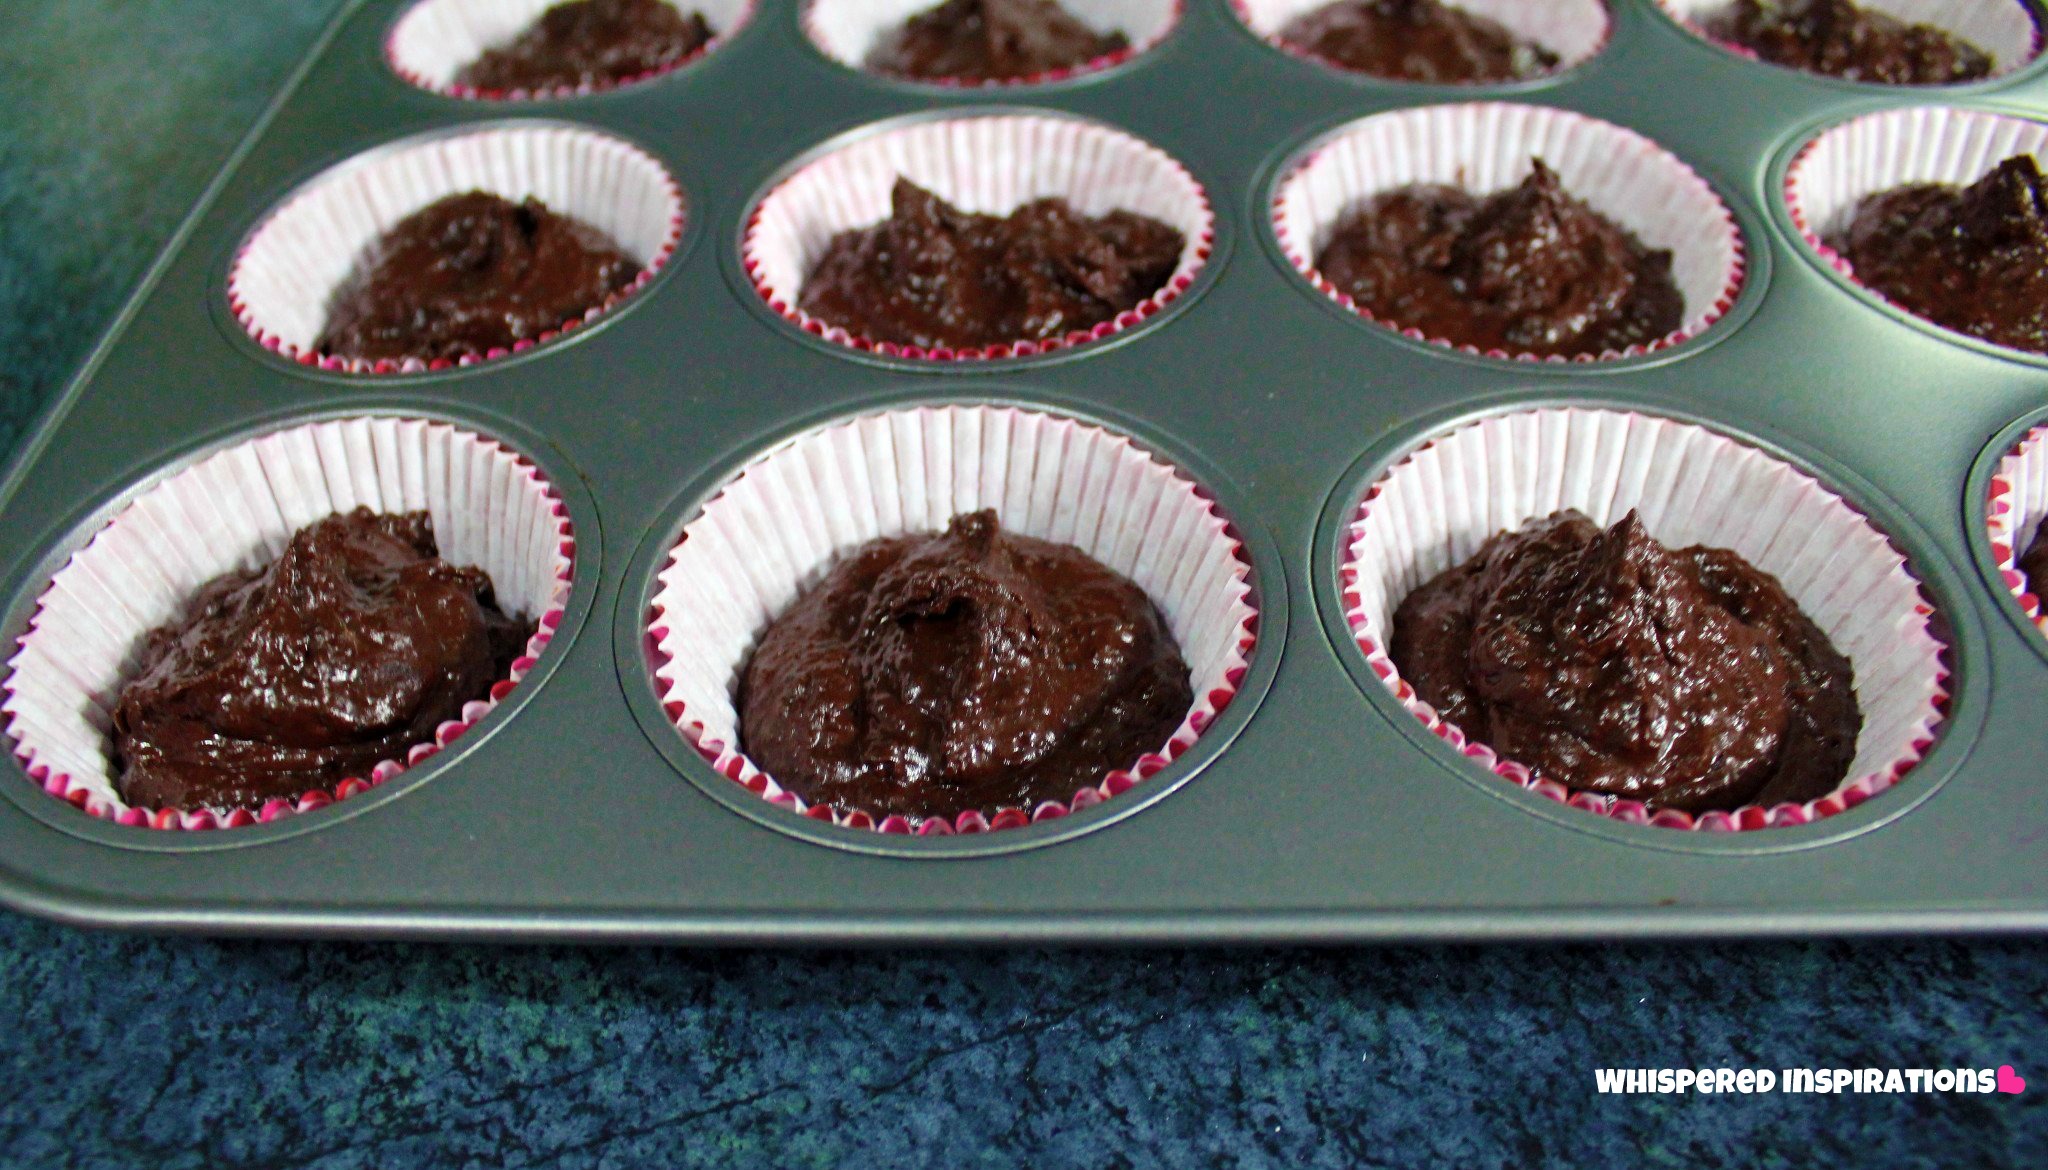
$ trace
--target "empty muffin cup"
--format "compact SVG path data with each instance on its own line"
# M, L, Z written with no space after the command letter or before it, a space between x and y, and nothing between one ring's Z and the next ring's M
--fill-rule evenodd
M1803 824L1840 812L1900 782L1934 742L1947 704L1945 647L1932 622L1933 608L1900 551L1869 519L1802 469L1708 427L1647 414L1607 409L1549 407L1512 411L1461 424L1418 445L1376 479L1361 498L1339 565L1342 605L1357 646L1393 697L1428 729L1483 768L1543 797L1625 822L1691 830L1745 830ZM1471 557L1488 538L1569 507L1605 529L1635 509L1652 538L1671 548L1700 545L1731 550L1777 581L1850 664L1862 723L1847 774L1837 788L1819 800L1694 813L1569 787L1495 751L1440 715L1403 678L1388 650L1395 610L1416 587Z
M435 132L373 149L325 171L288 197L253 229L231 264L226 286L231 310L249 335L264 347L303 365L356 374L410 373L473 364L533 348L593 322L640 291L670 259L682 235L685 212L682 190L652 155L606 133L555 124L507 123L482 128ZM404 218L446 197L477 190L515 203L535 197L549 209L607 235L642 270L630 283L557 328L456 361L425 355L371 361L322 353L318 345L336 292L354 272L367 251Z
M1536 76L1547 76L1569 70L1593 58L1608 44L1613 21L1604 0L1446 0L1446 6L1499 24L1518 41L1534 45L1557 59L1555 64ZM1250 31L1278 49L1344 72L1359 72L1328 60L1280 36L1289 23L1329 4L1332 0L1230 0L1234 12ZM1467 83L1475 85L1511 84L1533 79L1526 77L1508 80Z
M2028 63L2040 52L2040 33L2026 0L1853 0L1860 8L1911 25L1927 25L1973 46L1991 58L1989 77L1999 77ZM1757 60L1757 54L1744 45L1716 37L1709 29L1711 19L1734 7L1735 0L1658 0L1661 7L1680 26L1697 37L1738 56Z
M1140 785L1191 747L1238 691L1255 644L1257 610L1250 560L1225 516L1197 483L1130 439L1092 423L1030 409L964 404L895 409L832 423L784 441L748 463L686 524L658 576L647 625L656 691L674 726L717 772L778 806L844 827L926 835L976 832L1014 827L1078 812ZM903 815L807 804L744 755L735 692L764 630L844 555L878 537L942 530L953 517L994 508L1003 530L1075 547L1138 585L1159 609L1188 666L1194 703L1169 737L1154 750L1077 788L1070 797L1028 807L968 808L915 821Z
M463 69L488 51L512 42L562 0L419 0L392 26L385 42L385 58L395 73L417 87L448 96L467 99L508 100L558 98L604 91L662 76L693 63L728 42L753 16L754 0L662 0L682 14L701 13L712 37L697 50L656 68L611 81L531 89L484 89L458 81Z
M2010 156L2033 155L2039 159L2048 140L2048 123L2007 115L1948 107L1927 106L1894 109L1858 116L1824 130L1798 150L1788 166L1783 188L1786 210L1801 239L1821 261L1902 313L1928 320L1860 280L1850 260L1825 242L1847 228L1863 198L1903 186L1934 183L1968 187ZM1969 336L1931 322L1957 336ZM2002 347L2016 354L2030 352Z
M1710 185L1677 157L1633 130L1568 111L1513 103L1479 102L1404 109L1359 119L1326 135L1285 168L1272 198L1272 229L1287 261L1319 291L1365 318L1419 340L1489 357L1552 362L1613 360L1666 349L1699 335L1729 310L1746 277L1744 243L1732 214ZM1483 196L1513 188L1530 174L1534 157L1554 170L1564 191L1637 238L1645 248L1671 252L1670 276L1683 302L1678 327L1650 342L1568 358L1460 343L1377 318L1319 270L1316 262L1343 216L1372 196L1417 184L1443 184Z
M1004 112L896 121L858 131L826 147L777 182L749 213L741 246L745 271L764 303L775 313L814 336L863 352L938 362L979 360L1050 353L1097 341L1144 323L1186 292L1213 251L1214 218L1206 192L1189 172L1165 152L1123 131L1065 114ZM965 211L1004 216L1031 200L1062 196L1080 215L1101 216L1120 209L1159 221L1179 232L1184 242L1176 265L1158 290L1101 324L1042 339L1023 338L978 348L924 347L870 339L816 318L799 306L803 285L836 235L889 219L892 188L902 177Z
M560 624L573 579L575 538L565 507L548 480L530 461L500 441L453 424L418 418L366 416L290 426L232 443L142 490L59 569L39 597L4 686L7 733L20 764L34 784L94 816L121 824L164 829L206 829L266 822L356 796L438 753L489 713L531 672ZM331 788L271 801L256 811L131 807L117 790L111 720L123 685L136 674L145 633L183 616L203 584L232 571L257 569L276 559L298 529L360 506L382 513L427 511L442 558L452 565L479 567L489 574L499 606L509 616L535 624L535 631L507 674L424 741Z
M1180 22L1184 0L1059 0L1060 7L1083 25L1100 34L1120 33L1128 44L1074 66L1041 71L1018 77L986 80L974 78L902 79L949 87L1010 86L1048 83L1108 69L1142 54L1166 38ZM914 16L939 6L942 0L807 0L801 11L801 25L813 45L828 58L850 69L868 73L868 56L884 38Z

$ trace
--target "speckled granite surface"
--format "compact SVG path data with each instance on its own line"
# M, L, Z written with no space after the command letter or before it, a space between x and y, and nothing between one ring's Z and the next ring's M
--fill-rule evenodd
M2048 1159L2048 944L2025 942L1218 952L731 953L204 942L84 933L0 914L0 1167L972 1166L2039 1167ZM7 0L0 42L0 421L6 438L81 360L176 220L335 4L328 0ZM1596 1097L1594 1066L1932 1067L2012 1063L2035 1081L2024 1096Z

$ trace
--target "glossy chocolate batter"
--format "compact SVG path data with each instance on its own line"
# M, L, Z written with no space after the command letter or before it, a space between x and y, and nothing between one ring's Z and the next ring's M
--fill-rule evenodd
M499 611L486 572L440 561L428 513L382 514L361 507L300 529L277 560L260 570L230 572L203 586L182 618L147 633L139 673L119 691L112 729L120 792L136 808L256 810L271 798L290 799L368 774L379 761L396 760L504 678L533 631Z
M1161 289L1177 266L1184 242L1181 233L1160 221L1118 209L1098 218L1080 215L1061 197L1026 202L1007 217L966 213L901 177L893 187L891 218L878 224L841 233L832 239L801 289L799 306L812 316L873 341L930 348L980 348L1024 340L1043 341L1108 322Z
M1975 46L1930 25L1905 23L1882 12L1864 9L1846 0L1737 0L1729 7L1702 22L1710 36L1748 48L1764 61L1851 80L1903 85L1958 83L1989 76L1992 59Z
M887 74L927 80L951 79L981 81L1016 79L1079 66L1130 46L1122 32L1099 33L1066 12L1053 0L949 0L911 17L905 24L879 38L864 62L868 69Z
M1436 0L1339 0L1299 15L1282 27L1277 37L1287 45L1344 68L1390 79L1442 83L1510 82L1554 71L1560 59L1542 46L1519 39L1494 20Z
M1671 276L1671 252L1646 248L1637 238L1563 190L1554 172L1537 159L1521 186L1481 198L1449 185L1419 184L1376 194L1342 217L1315 262L1322 275L1383 322L1486 351L1549 356L1596 355L1658 340L1680 327L1685 304Z
M1074 548L1001 531L991 510L954 517L945 532L872 540L843 560L771 624L745 669L738 700L744 751L778 782L811 803L919 819L1061 801L1164 746L1193 704L1189 670L1160 612L1139 587Z
M1849 664L1776 581L1730 551L1699 546L1671 551L1648 535L1634 511L1604 532L1578 512L1565 511L1489 539L1472 558L1423 584L1402 602L1394 618L1391 657L1418 695L1475 739L1567 786L1694 812L1812 800L1831 792L1846 775L1862 723Z
M1913 313L1952 329L2010 347L2048 353L2048 210L2041 173L2031 154L2007 159L1967 188L1938 184L1910 184L1865 197L1855 207L1845 230L1826 243L1849 261L1858 280Z
M2028 590L2038 599L2048 600L2048 593L2044 593L2044 589L2048 589L2048 517L2044 517L2043 521L2038 525L2030 542L2017 559L2017 566L2024 575Z
M495 195L476 191L446 197L405 218L369 249L333 295L326 325L315 346L322 355L370 361L416 357L428 362L475 357L557 329L629 287L642 269L605 234L583 223L554 213L535 198L516 204Z
M456 83L487 91L540 90L612 83L643 75L683 60L707 45L713 34L700 11L686 14L662 0L572 0L549 8L510 44L489 50L457 72Z

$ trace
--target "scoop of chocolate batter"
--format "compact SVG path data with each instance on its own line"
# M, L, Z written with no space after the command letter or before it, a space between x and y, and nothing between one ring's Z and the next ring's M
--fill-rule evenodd
M1947 327L2006 346L2048 353L2048 202L2044 202L2043 178L2031 154L2007 159L1966 189L1937 183L1906 185L1865 197L1856 205L1844 231L1826 241L1850 263L1857 279L1913 313Z
M1832 791L1846 775L1862 723L1849 663L1776 581L1728 550L1698 546L1672 551L1650 537L1633 511L1605 532L1578 512L1565 511L1489 539L1472 558L1425 583L1403 600L1394 617L1390 655L1417 693L1469 736L1567 786L1694 812L1816 799Z
M365 778L380 761L397 760L504 677L533 631L499 611L487 573L440 560L428 513L377 514L360 507L297 531L278 560L260 570L227 573L201 588L183 617L146 634L139 671L120 691L111 726L121 793L129 804L147 808L258 809L271 798L293 799L351 778Z
M713 34L700 11L686 14L663 0L572 0L549 8L510 44L489 50L457 72L456 83L485 91L540 90L617 82L658 70L690 56L707 44Z
M1122 32L1099 33L1067 13L1053 0L946 0L941 5L914 15L903 25L879 38L865 59L867 69L917 79L1001 80L1015 79L1079 66L1130 46Z
M1464 346L1541 356L1596 355L1658 340L1680 327L1685 303L1671 276L1671 252L1646 248L1637 238L1563 190L1556 175L1539 158L1527 179L1515 188L1481 198L1449 185L1419 184L1381 192L1343 216L1315 261L1327 279L1382 321Z
M2048 517L2044 517L2043 521L2037 526L2030 542L2017 559L2017 566L2027 580L2027 590L2038 599L2048 598L2048 593L2044 593L2044 589L2048 589Z
M1193 703L1188 668L1159 610L1138 586L1073 547L1000 531L993 510L954 517L945 532L874 540L848 556L771 623L745 669L738 697L743 748L758 765L808 802L916 819L1065 800L1165 744Z
M1494 20L1436 0L1339 0L1296 16L1279 30L1278 38L1290 46L1341 67L1389 79L1442 83L1469 83L1511 81L1537 76L1557 68L1559 58L1542 46L1519 39Z
M1177 265L1184 241L1180 233L1162 222L1120 209L1097 218L1080 215L1062 197L1032 200L1005 217L964 212L901 177L892 190L890 219L834 236L801 288L799 306L812 316L870 340L929 348L978 348L1024 340L1041 341L1092 328L1137 305L1164 285Z
M553 212L533 197L517 204L492 194L474 191L446 197L403 219L369 249L332 296L326 325L315 346L322 355L371 361L417 358L427 362L475 357L557 329L630 286L641 268L601 231Z
M1930 25L1905 23L1881 12L1864 9L1847 0L1738 0L1729 7L1705 19L1704 28L1711 36L1743 46L1767 62L1847 79L1901 85L1957 83L1989 76L1992 59L1974 45Z

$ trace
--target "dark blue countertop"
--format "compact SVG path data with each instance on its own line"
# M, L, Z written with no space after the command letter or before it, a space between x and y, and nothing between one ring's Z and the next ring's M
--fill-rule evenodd
M868 1166L1271 1166L2044 1167L2048 1154L2048 945L2026 941L1248 951L814 953L222 942L85 933L0 913L0 1167ZM6 442L76 367L179 218L337 3L329 0L7 0L0 32L0 437ZM1594 1067L1992 1067L2007 1062L2037 1079L2025 1095L1596 1096Z

